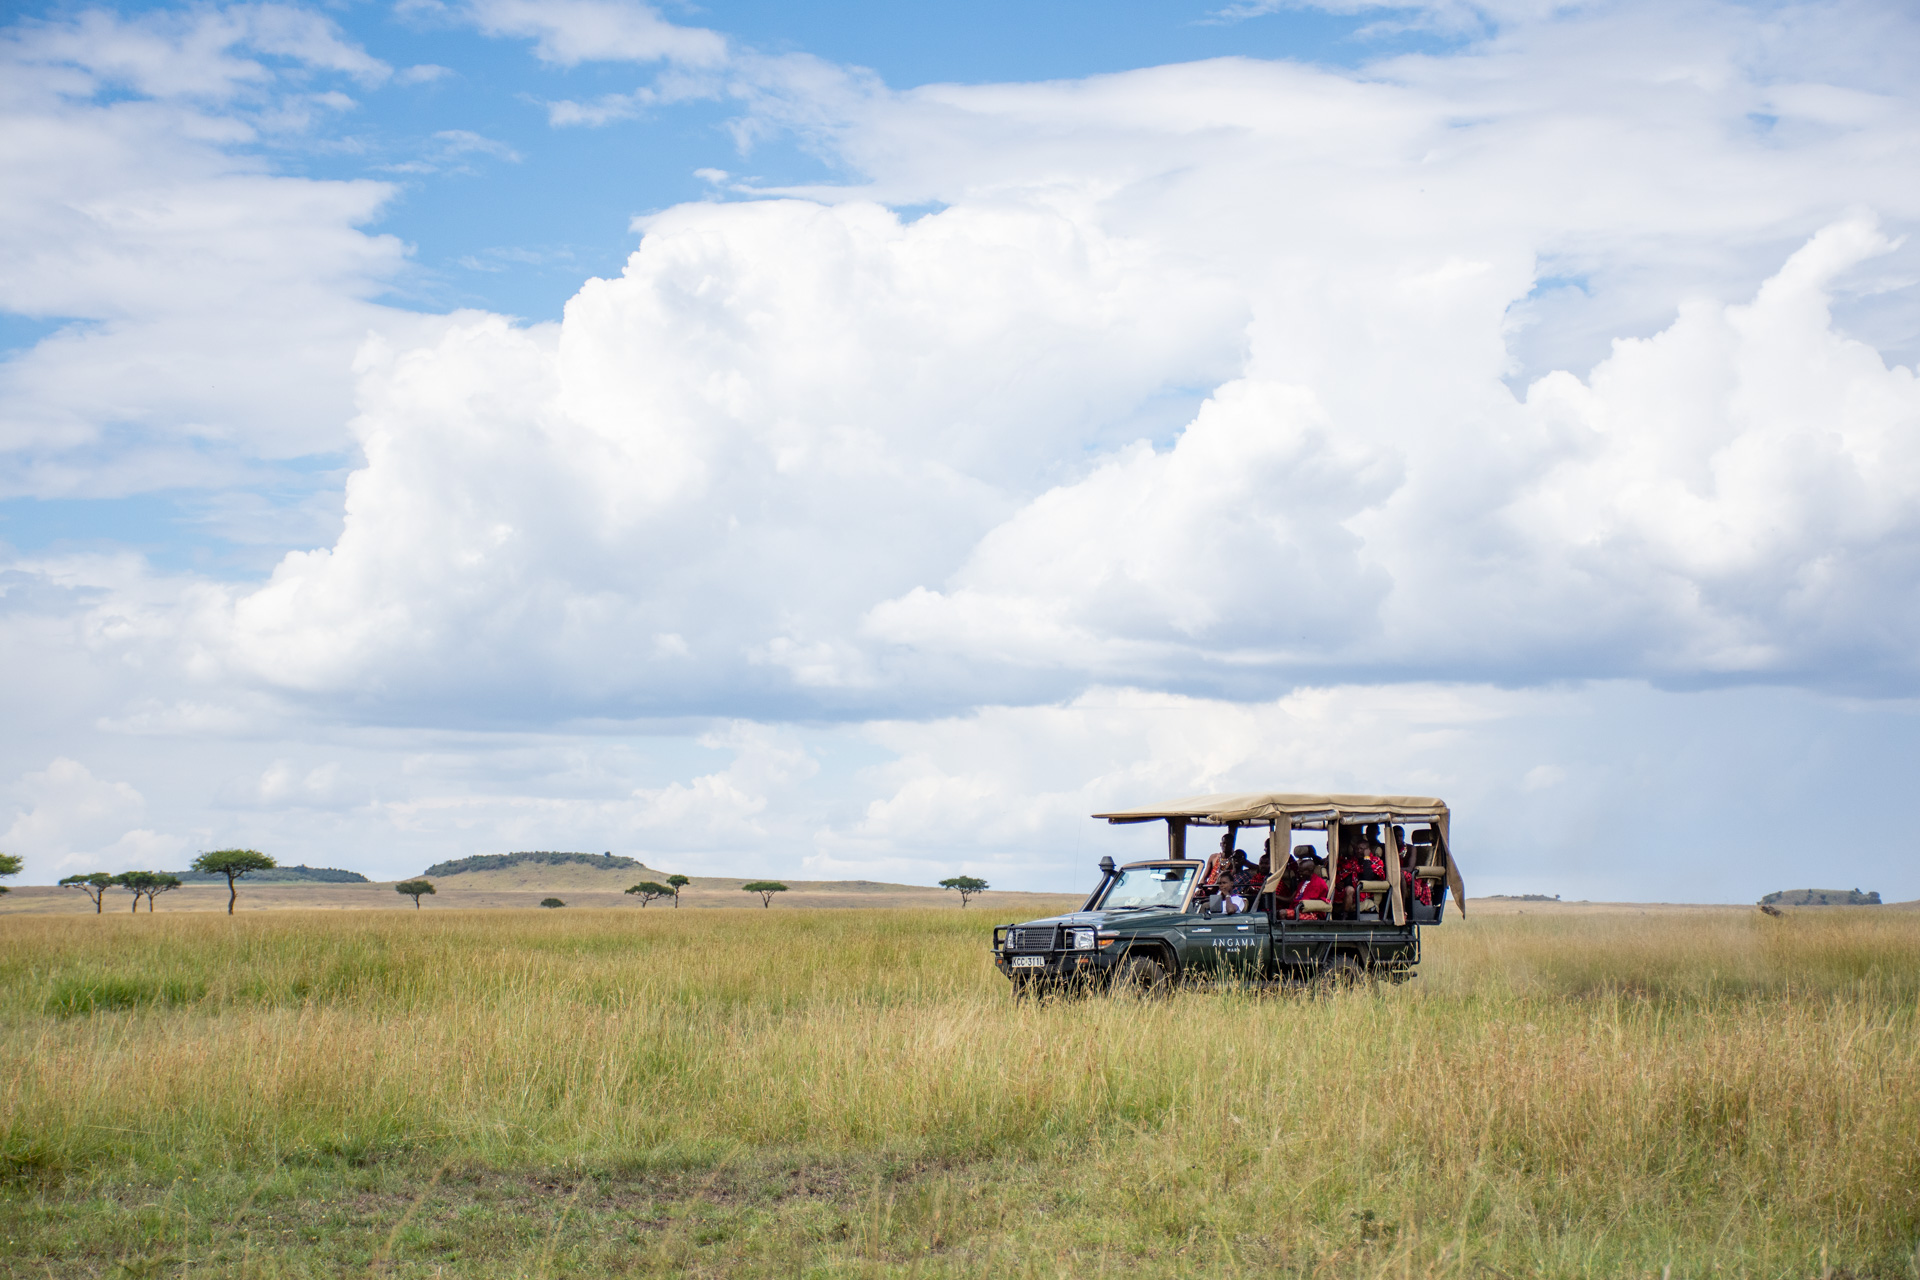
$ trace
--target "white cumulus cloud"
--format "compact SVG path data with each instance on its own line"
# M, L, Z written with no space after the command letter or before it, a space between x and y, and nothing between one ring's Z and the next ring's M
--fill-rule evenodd
M186 840L136 825L146 817L146 799L129 784L98 778L79 761L57 756L43 770L24 773L12 789L19 807L0 844L32 859L31 868L64 874L79 871L141 869L158 869L161 862L182 856Z
M652 85L549 111L588 124L701 94L738 102L737 140L797 142L850 178L777 192L710 170L727 197L641 217L642 242L618 277L585 281L559 323L524 325L484 312L412 317L375 304L405 249L369 231L388 187L272 176L243 152L388 76L323 21L263 7L134 20L82 15L8 30L2 304L70 326L0 366L9 493L114 493L321 449L356 455L336 526L253 582L147 571L136 556L15 555L0 570L0 654L37 677L6 696L34 726L13 838L40 856L127 857L226 804L246 820L233 842L349 843L376 859L566 845L900 873L955 857L1000 879L1073 873L1086 811L1170 791L1276 784L1439 791L1512 887L1549 864L1568 890L1624 797L1658 819L1663 867L1733 808L1784 827L1910 749L1920 580L1919 307L1920 135L1911 16L1877 9L1870 24L1713 5L1423 6L1483 23L1475 44L1346 70L1234 58L1056 82L903 89L799 55L767 60L636 4L481 2L464 19L566 68L595 60L658 64ZM176 810L160 742L201 743L215 778ZM447 130L440 161L508 151L486 132ZM679 743L671 761L643 760L632 741L656 731Z
M372 302L405 267L404 247L393 237L364 233L393 191L384 183L275 176L248 150L264 140L300 135L303 113L324 102L308 93L313 74L328 73L369 85L387 78L387 67L344 39L327 19L311 11L268 5L125 17L90 10L63 20L21 23L0 33L0 212L0 309L57 323L57 331L0 362L0 495L101 496L235 481L253 461L337 450L348 444L352 353L371 328L417 334L422 319Z

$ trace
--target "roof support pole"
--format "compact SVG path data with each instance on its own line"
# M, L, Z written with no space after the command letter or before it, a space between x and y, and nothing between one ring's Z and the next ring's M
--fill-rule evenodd
M1188 821L1185 817L1171 817L1167 819L1168 825L1168 855L1170 859L1182 860L1186 858L1186 840Z
M1390 822L1384 824L1386 863L1392 923L1397 927L1406 925L1406 911L1403 895L1401 858L1394 825Z
M1269 874L1261 890L1265 893L1276 893L1281 879L1285 872L1291 853L1292 830L1290 814L1283 814L1271 821L1269 841Z
M1328 867L1327 874L1329 907L1328 918L1332 920L1338 908L1336 887L1338 883L1340 815L1336 813L1327 821L1327 857Z

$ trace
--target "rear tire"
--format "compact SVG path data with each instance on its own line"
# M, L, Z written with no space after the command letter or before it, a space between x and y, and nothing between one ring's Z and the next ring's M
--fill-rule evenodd
M1353 992L1371 984L1372 977L1356 958L1350 955L1343 955L1338 957L1324 970L1319 974L1315 985L1322 994Z

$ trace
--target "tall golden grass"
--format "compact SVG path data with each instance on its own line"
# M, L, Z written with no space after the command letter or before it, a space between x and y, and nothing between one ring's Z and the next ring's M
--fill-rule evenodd
M1858 909L1788 915L1513 917L1430 928L1418 980L1330 997L1220 989L1171 996L1015 1002L985 956L987 917L952 910L812 913L539 912L10 918L0 922L0 1150L17 1196L128 1179L349 1164L651 1170L735 1166L777 1157L827 1165L884 1157L946 1172L889 1210L885 1239L790 1243L794 1260L850 1249L897 1260L938 1241L957 1270L983 1258L1074 1271L1097 1249L1113 1270L1332 1269L1338 1273L1675 1274L1818 1275L1823 1257L1858 1274L1920 1276L1920 914Z

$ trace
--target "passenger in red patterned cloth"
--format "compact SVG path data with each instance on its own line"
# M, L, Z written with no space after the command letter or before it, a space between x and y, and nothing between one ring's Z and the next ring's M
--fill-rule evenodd
M1379 844L1371 826L1343 828L1340 863L1336 876L1335 899L1341 906L1344 913L1350 916L1357 913L1361 896L1359 885L1362 880L1385 880L1384 847Z
M1428 832L1421 832L1427 838L1423 840L1416 837L1416 843L1413 847L1402 846L1403 865L1410 888L1409 901L1424 906L1433 906L1433 881L1414 876L1415 864L1418 860L1432 855L1432 835Z
M1423 906L1433 906L1433 881L1417 877L1412 861L1408 860L1404 865L1403 872L1408 888L1408 901Z
M1283 909L1290 903L1295 890L1305 877L1304 871L1315 852L1311 845L1300 845L1295 848L1282 869L1282 873L1275 887L1273 906L1276 911Z
M1292 919L1301 918L1301 905L1309 901L1327 902L1329 887L1322 870L1317 862L1306 862L1301 869L1301 879L1290 900L1288 907L1279 913L1281 918Z
M1362 881L1385 882L1388 877L1385 858L1385 848L1369 828L1369 843L1364 849L1358 859L1358 879ZM1365 905L1367 901L1363 891L1358 902Z

